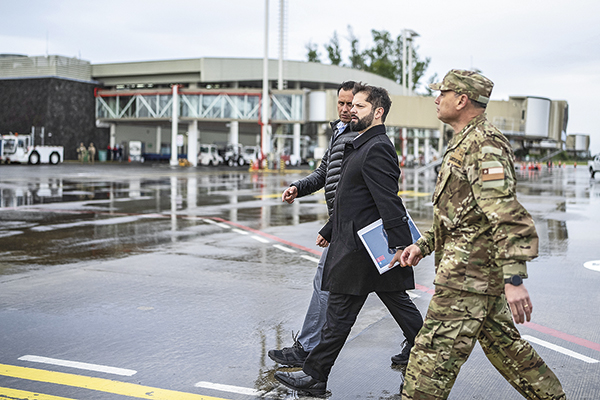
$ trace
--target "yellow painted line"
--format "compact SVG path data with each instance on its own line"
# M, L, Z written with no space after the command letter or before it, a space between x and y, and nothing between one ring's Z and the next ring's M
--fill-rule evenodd
M75 387L133 397L145 399L160 400L226 400L226 399L164 389L155 388L147 386L112 380L51 371L0 364L0 375L16 378L43 382Z
M0 387L0 398L3 399L26 400L32 399L39 400L74 400L74 399L43 394L41 393L37 393L6 388Z
M399 191L398 194L400 196L404 195L405 196L419 196L417 197L431 196L431 193L424 192L408 191ZM276 193L272 194L260 195L256 195L253 197L263 199L273 198L277 198L281 197L281 193ZM314 193L320 193L325 191L322 189Z
M266 199L271 198L281 198L282 194L283 193L275 193L273 194L259 195L255 195L254 198ZM313 193L314 194L322 193L325 191L322 189L319 190Z
M276 194L257 195L254 196L254 198L266 199L270 198L274 198L281 197L281 194L279 193L274 193Z
M400 196L416 196L418 197L431 196L431 193L420 192L410 191L399 191L398 194Z

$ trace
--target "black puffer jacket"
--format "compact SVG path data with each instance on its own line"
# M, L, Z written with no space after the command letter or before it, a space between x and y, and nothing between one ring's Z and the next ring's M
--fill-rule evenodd
M296 186L298 190L298 197L309 195L324 187L325 189L325 196L329 215L331 215L335 198L335 193L340 176L340 171L346 143L350 142L357 136L357 132L352 132L350 128L350 124L347 125L344 131L336 136L335 130L339 120L330 123L333 132L332 139L329 146L322 159L322 161L318 168L305 178L292 182L290 186Z

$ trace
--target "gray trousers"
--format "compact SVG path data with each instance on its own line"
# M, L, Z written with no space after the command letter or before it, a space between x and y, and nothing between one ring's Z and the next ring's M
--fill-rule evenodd
M310 352L319 343L321 335L321 330L326 320L327 305L329 296L329 292L321 290L324 265L329 247L325 247L317 266L317 270L313 280L313 292L303 325L299 335L298 340L303 347L305 351Z

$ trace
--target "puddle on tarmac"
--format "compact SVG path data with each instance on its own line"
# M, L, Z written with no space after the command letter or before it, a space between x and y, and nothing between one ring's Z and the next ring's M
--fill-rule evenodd
M319 196L313 201L304 202L302 207L282 204L279 198L281 191L293 180L280 177L232 173L183 177L174 176L158 178L92 179L85 177L81 179L51 178L44 180L32 176L31 180L7 181L0 179L0 252L3 256L0 265L0 274L14 273L47 265L55 265L95 259L115 258L148 251L158 245L191 239L205 234L201 226L207 224L193 217L217 217L236 222L254 229L303 223L327 219L326 210ZM177 214L175 228L171 217Z
M113 170L110 176L89 174L62 174L49 169L45 176L35 173L33 168L24 168L25 173L14 179L8 174L0 175L0 252L3 256L0 265L0 274L19 272L27 269L93 259L114 258L147 251L158 245L187 240L204 234L197 217L216 217L239 223L255 230L327 220L327 214L322 192L289 205L281 202L280 194L291 182L309 173L290 175L251 174L246 172L180 172L163 169L156 172L153 168ZM533 215L540 235L542 253L553 254L567 251L569 242L569 221L590 211L588 204L600 202L600 182L590 180L585 171L560 170L550 173L520 173L518 187L520 198ZM429 229L433 216L431 197L435 184L435 174L431 171L421 174L406 170L401 177L400 188L405 205L421 229ZM171 215L177 215L177 224L173 224Z

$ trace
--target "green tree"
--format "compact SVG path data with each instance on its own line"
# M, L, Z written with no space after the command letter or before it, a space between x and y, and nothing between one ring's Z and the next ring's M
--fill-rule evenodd
M420 79L424 76L427 69L432 58L427 57L423 60L419 60L417 52L418 47L413 47L413 81L411 82L412 86L412 90L416 90L418 88ZM433 74L435 75L430 79L437 79L437 74ZM429 89L427 84L425 89ZM436 81L432 81L432 83Z
M368 71L395 81L400 84L403 84L403 40L401 33L394 39L388 31L384 30L372 30L372 45L364 50L360 51L360 45L359 40L354 33L352 27L348 24L348 34L347 39L350 45L349 67L362 70ZM410 87L414 90L418 89L422 78L423 78L430 62L430 58L420 59L418 52L418 47L412 46L412 63L413 77ZM333 51L336 47L339 51L339 43L336 31L328 45L325 46L332 64L339 65L336 56L341 58L341 52L337 53ZM312 49L316 52L316 48Z
M308 62L313 62L320 63L320 55L318 51L318 46L310 41L306 44L306 46L305 47L307 51L307 58Z
M335 30L333 36L330 40L329 43L325 45L326 50L330 61L332 65L340 65L342 60L341 51L338 36Z
M432 96L434 95L434 91L433 90L429 88L429 84L435 83L438 81L438 77L437 73L434 73L434 75L430 77L431 78L427 81L427 85L425 87L426 95L428 96Z
M351 50L350 60L349 58L351 68L363 70L365 67L365 56L361 51L360 53L358 39L354 34L351 26L348 24L348 35L347 40L350 42Z
M396 74L397 66L394 59L394 43L389 32L383 31L371 30L374 46L365 50L363 54L367 64L365 70L387 78L392 80L396 80Z

